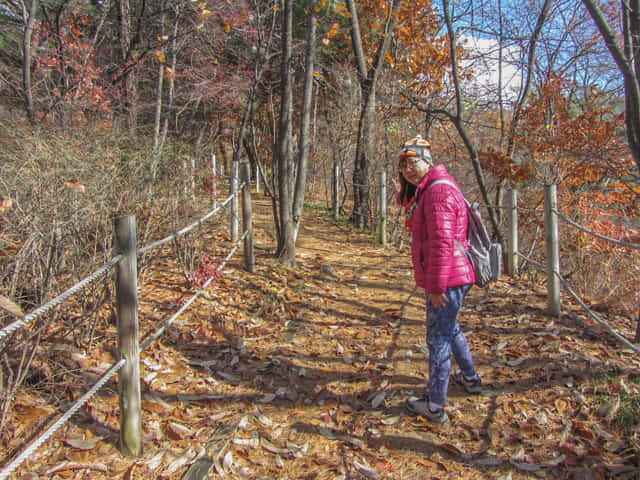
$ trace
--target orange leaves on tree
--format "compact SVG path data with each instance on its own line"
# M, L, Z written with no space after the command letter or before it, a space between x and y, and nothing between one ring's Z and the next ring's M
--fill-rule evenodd
M611 111L603 96L595 92L582 102L576 103L571 94L574 88L573 84L559 76L554 76L547 82L523 112L521 127L516 139L522 149L528 151L539 168L544 164L557 181L561 179L566 185L576 186L589 182L596 182L609 175L614 176L622 175L629 172L632 165L628 153L625 140L619 133L623 121L622 116Z
M490 148L486 151L479 153L479 158L482 168L492 173L495 177L506 179L513 185L517 183L523 183L531 179L534 173L532 165L528 163L516 164L514 160L501 152Z

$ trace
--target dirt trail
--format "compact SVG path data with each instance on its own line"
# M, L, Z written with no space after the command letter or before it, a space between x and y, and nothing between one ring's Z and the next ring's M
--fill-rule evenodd
M637 385L638 360L595 333L576 309L556 321L544 315L544 293L509 279L492 284L489 296L474 286L459 317L486 388L483 394L471 397L452 382L447 407L451 421L442 427L405 414L404 399L423 392L427 377L423 292L415 291L408 253L377 245L372 235L359 232L314 210L306 211L297 249L298 268L286 270L267 254L274 245L269 203L263 196L254 202L257 273L250 275L242 270L241 253L230 263L219 283L143 355L145 455L139 459L122 459L117 452L117 399L106 394L93 402L95 410L64 431L63 438L98 436L103 439L93 450L74 450L52 442L46 455L30 464L36 473L69 461L89 464L99 458L104 471L93 469L88 477L61 474L60 478L201 478L208 469L210 478L235 478L294 479L561 478L633 478L639 457L622 431L610 422L607 399L620 395L620 384L605 380L612 370L627 371L625 389ZM168 259L153 276L146 294L154 299L142 305L145 331L151 331L166 311L186 296L175 266ZM212 256L229 250L223 232L211 231Z

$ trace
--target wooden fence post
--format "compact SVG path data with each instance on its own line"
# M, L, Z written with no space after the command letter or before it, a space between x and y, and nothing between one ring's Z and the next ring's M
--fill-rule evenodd
M547 260L547 273L548 299L549 311L551 315L559 317L561 312L560 293L560 281L558 275L560 274L559 255L558 225L556 212L557 210L557 189L556 185L546 185L544 192L544 207Z
M339 192L340 188L339 177L339 165L336 163L333 170L333 187L332 192L333 196L332 203L333 215L336 220L339 218Z
M259 169L260 169L256 159L256 164L254 169L255 171L255 193L259 195L261 192L261 187L260 174Z
M211 157L212 180L212 209L216 209L217 205L217 183L216 162L216 158L215 154L212 154Z
M119 374L120 408L120 448L123 455L130 457L139 457L142 453L142 435L139 349L138 338L137 264L136 253L136 221L134 216L122 216L115 219L115 240L116 254L121 254L124 258L117 264L116 275L116 292L118 343L118 350L119 358L126 361Z
M386 175L386 171L382 170L380 174L380 209L379 232L379 240L382 245L386 247L386 240L387 220L386 216L387 212L387 202Z
M513 189L509 192L508 203L508 209L507 214L508 228L507 261L507 274L511 276L516 276L518 273L518 257L517 253L519 248L518 241L518 231L517 190Z
M231 178L230 183L232 199L231 200L231 216L230 220L231 240L233 243L237 242L239 234L238 229L239 229L238 222L239 218L238 213L238 204L239 206L238 197L238 161L232 161L231 166Z
M195 175L196 165L195 158L191 158L190 182L191 196L192 201L195 202Z
M247 234L244 240L244 252L246 269L251 273L255 273L255 261L253 239L252 208L251 199L250 165L247 162L240 165L241 171L241 179L245 184L243 189L242 196L243 218L243 227Z

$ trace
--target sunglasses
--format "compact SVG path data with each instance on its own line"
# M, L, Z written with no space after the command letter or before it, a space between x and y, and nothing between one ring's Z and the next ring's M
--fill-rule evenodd
M429 153L424 149L412 148L408 148L403 151L399 164L400 171L408 167L417 165L420 161L424 161L430 165L432 164L432 159ZM415 153L417 155L406 155L410 152Z
M399 163L399 167L401 171L411 166L417 165L420 161L424 160L421 157L415 156L404 157Z

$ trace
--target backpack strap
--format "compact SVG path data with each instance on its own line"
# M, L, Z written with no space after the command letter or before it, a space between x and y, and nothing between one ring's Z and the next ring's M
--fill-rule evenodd
M433 187L438 184L444 184L448 185L458 192L462 195L468 210L470 207L470 205L458 187L452 182L446 179L439 179L434 181L425 189L425 193ZM456 239L453 240L458 249L468 256L468 250Z
M460 191L458 187L452 182L446 179L440 179L433 181L425 190L425 192L429 190L433 187L438 184L446 184L450 186L456 190Z

